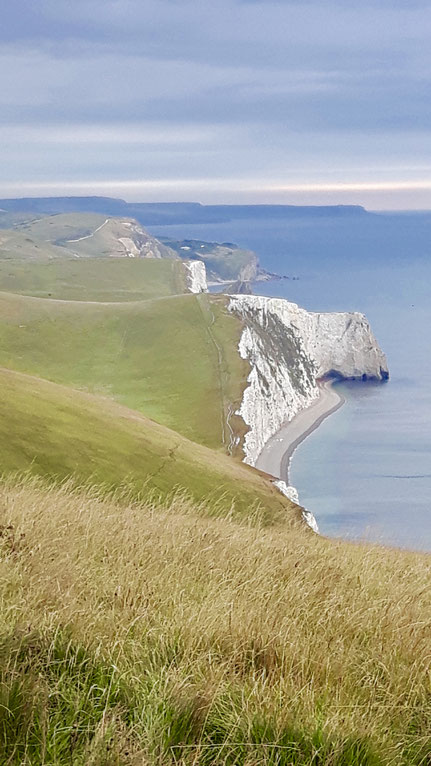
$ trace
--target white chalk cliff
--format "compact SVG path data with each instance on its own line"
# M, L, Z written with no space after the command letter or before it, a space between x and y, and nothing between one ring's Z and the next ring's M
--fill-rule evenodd
M244 438L245 462L254 466L265 443L287 422L319 396L318 379L328 375L348 379L359 378L364 379L373 378L383 380L389 376L386 359L378 344L364 315L357 313L311 313L286 300L246 295L230 296L228 309L243 320L244 325L239 345L240 356L250 362L251 368L239 412L249 429Z
M277 489L290 500L296 504L300 504L298 493L295 487L289 486L282 480L278 480L273 482ZM319 528L314 514L310 511L304 508L302 514L303 519L308 526L317 534L319 534Z
M207 292L208 288L206 276L206 271L205 264L201 261L195 260L197 261L185 261L183 264L186 270L188 291L192 293L198 293Z

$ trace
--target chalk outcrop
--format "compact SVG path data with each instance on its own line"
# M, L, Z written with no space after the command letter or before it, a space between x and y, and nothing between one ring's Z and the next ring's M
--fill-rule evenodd
M187 283L188 291L192 293L198 293L207 292L208 288L206 276L206 271L205 264L201 261L196 260L192 261L187 261L183 263L186 270Z
M299 500L298 492L295 487L288 485L282 480L278 480L273 482L279 491L291 501L299 505L300 501ZM319 534L319 528L315 517L313 513L306 509L302 509L302 517L305 523L317 534Z
M237 295L230 297L228 308L243 320L244 326L239 345L240 356L250 362L251 368L239 412L249 429L244 438L245 462L254 465L266 441L301 410L309 406L319 395L318 379L330 376L347 379L386 379L389 375L385 356L381 350L364 315L357 313L315 313L309 312L286 300L259 296Z

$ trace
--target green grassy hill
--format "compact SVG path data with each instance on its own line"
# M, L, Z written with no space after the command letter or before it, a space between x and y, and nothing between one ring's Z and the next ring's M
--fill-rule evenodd
M110 397L127 406L141 412L188 438L210 447L227 450L231 439L230 429L226 424L229 411L234 411L240 403L248 369L247 363L240 359L237 348L241 330L241 322L226 311L224 296L190 295L132 303L94 303L54 301L7 294L0 294L0 366L35 375L82 390ZM233 429L240 429L242 421L234 416L229 421Z
M177 489L186 491L195 503L205 501L207 513L247 518L256 513L268 523L293 521L292 506L269 482L247 466L192 442L136 412L105 399L78 392L34 377L0 369L0 473L8 474L23 470L45 478L63 479L72 476L80 483L90 482L112 488L127 487L133 497L155 493L166 500Z
M144 257L160 257L175 258L177 254L173 250L161 243L145 231L134 219L120 218L114 218L92 213L67 213L50 216L45 216L30 222L17 223L17 228L28 236L42 242L49 242L67 249L82 257L123 257L128 255Z

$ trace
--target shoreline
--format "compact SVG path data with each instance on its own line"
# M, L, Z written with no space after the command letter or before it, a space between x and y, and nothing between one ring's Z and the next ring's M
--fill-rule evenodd
M345 402L344 398L334 387L334 381L330 380L319 384L320 396L308 407L297 413L292 420L284 424L265 444L254 467L268 474L289 484L289 469L292 456L297 447L330 415L340 408Z

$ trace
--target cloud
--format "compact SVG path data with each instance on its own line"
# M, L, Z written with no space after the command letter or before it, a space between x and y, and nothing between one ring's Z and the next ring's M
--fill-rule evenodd
M281 2L240 0L200 0L55 0L18 0L4 9L0 34L0 96L2 168L5 179L34 178L44 183L80 179L103 183L105 178L133 178L135 172L150 179L249 177L255 167L269 190L276 172L325 176L328 183L335 172L344 177L350 167L370 167L373 182L377 173L400 183L413 182L430 163L431 73L431 10L424 2L393 0ZM398 180L388 168L397 166ZM353 172L351 183L361 181Z

